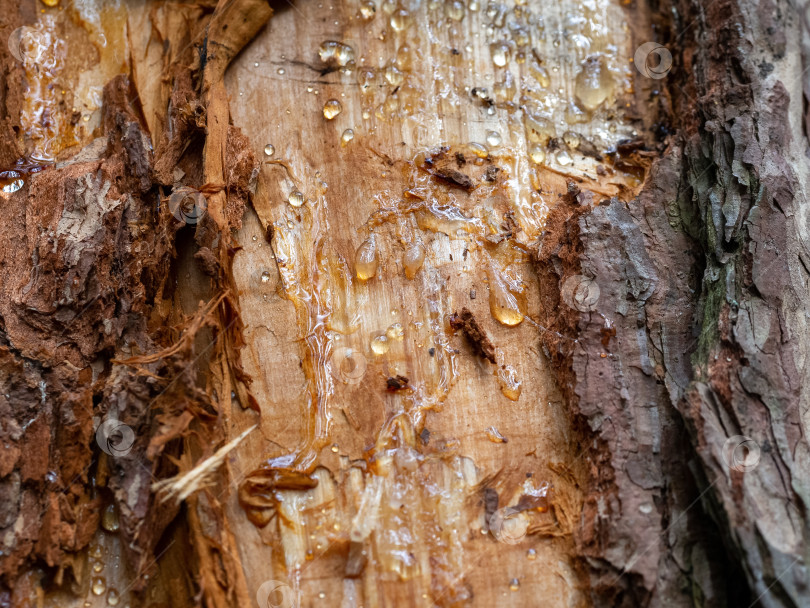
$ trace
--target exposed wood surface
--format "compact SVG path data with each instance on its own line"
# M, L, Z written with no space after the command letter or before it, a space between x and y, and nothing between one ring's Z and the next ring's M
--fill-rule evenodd
M495 67L489 45L503 40L501 30L486 32L493 15L465 10L462 22L446 17L451 5L417 6L404 33L393 31L390 10L380 6L370 22L360 17L359 6L302 4L280 8L267 28L242 55L227 77L234 123L250 135L255 153L262 158L265 144L274 146L273 162L262 165L254 206L237 238L243 246L234 264L247 346L242 358L260 408L262 433L252 435L230 460L239 479L267 457L302 456L318 467L319 488L306 493L284 492L281 509L292 521L274 520L259 534L233 498L228 513L239 544L249 588L255 591L267 578L289 582L304 605L317 605L320 592L335 606L454 605L466 599L474 605L534 606L539 598L552 598L556 606L586 605L585 581L575 569L573 531L579 520L586 463L585 448L572 439L571 418L541 352L536 314L516 327L504 327L490 313L488 283L499 279L504 257L519 260L509 270L526 285L527 311L538 310L539 287L527 255L512 251L511 242L532 246L549 208L566 189L566 175L579 177L592 161L571 151L578 162L555 173L532 166L521 104L542 89L528 68L534 57ZM580 69L576 46L551 28L575 14L604 26L607 36L592 38L595 52L616 41L626 62L630 42L620 24L625 16L620 7L604 3L594 15L581 7L525 5L527 31L553 82L544 94L573 102L575 78ZM551 513L522 513L531 534L513 545L485 533L492 508L484 503L496 492L500 509L517 503L526 480L538 488L551 483ZM469 164L452 168L474 175L472 193L427 176L414 157L449 143ZM497 366L477 357L462 333L449 330L448 318L466 306L496 346ZM374 229L381 262L376 277L364 283L355 277L355 252ZM353 519L375 484L382 484L382 505L359 516L379 518L370 535L352 548ZM351 45L358 65L348 74L321 60L317 50L327 40ZM512 77L515 89L489 112L473 91ZM413 241L425 243L426 261L413 280L406 278L401 259ZM370 349L372 338L397 322L405 335L380 357ZM514 369L522 393L516 403L502 395L496 370L507 365ZM367 365L364 375L346 379L335 371L348 347ZM418 208L439 203L480 221L444 221ZM590 138L601 123L596 118L551 128L559 137L570 128ZM517 228L498 249L481 238L504 232L507 211L517 219ZM404 81L389 84L382 74L399 50ZM346 578L347 564L361 548L368 562L358 578ZM477 168L468 142L478 142L490 150L485 167ZM409 389L396 394L386 390L387 377L407 376ZM329 99L339 100L343 112L326 121L321 110ZM366 92L359 84L358 71L371 67L377 71ZM234 434L256 420L252 412L235 418ZM383 459L379 469L361 472L363 458ZM295 189L308 201L299 209L286 202ZM500 169L492 185L481 178L488 166ZM421 188L424 202L404 194L408 188ZM489 131L500 134L501 144L486 144ZM404 501L402 516L385 502ZM550 24L546 35L536 25L541 17ZM353 129L352 141L340 140L345 129ZM617 117L618 133L632 129ZM393 113L384 104L399 97ZM300 501L309 508L292 515ZM272 226L272 247L265 238Z
M791 6L728 0L658 5L422 2L269 4L262 0L43 5L30 0L4 6L0 146L3 193L0 301L0 493L0 606L194 605L405 606L799 606L806 603L806 221L807 141L803 134L801 23ZM676 61L666 80L644 76L636 48L646 40L660 40ZM107 434L110 424L124 431L125 454Z

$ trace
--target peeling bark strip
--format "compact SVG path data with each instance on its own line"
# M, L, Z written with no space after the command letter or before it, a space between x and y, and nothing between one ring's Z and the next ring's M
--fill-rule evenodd
M121 514L121 529L134 563L141 567L173 513L168 511L144 525L150 503L148 487L149 469L124 458L113 461L92 446L95 428L103 417L119 420L134 430L137 441L132 448L157 475L161 472L156 457L147 455L152 405L160 405L165 384L156 378L173 376L163 363L152 365L148 376L111 364L94 369L90 367L101 353L151 352L170 335L149 329L151 309L165 287L170 261L170 222L157 215L153 196L141 196L140 169L150 163L136 119L125 101L126 80L118 79L105 88L106 124L111 125L105 158L90 162L78 162L33 175L29 187L11 195L1 220L4 235L19 235L21 241L0 241L4 280L0 292L1 337L6 360L1 372L7 441L20 446L19 454L4 459L7 470L21 482L5 495L6 527L14 540L0 560L0 572L9 584L37 558L52 566L65 567L68 553L86 548L98 525L98 509L114 499ZM104 492L89 493L91 476ZM137 254L141 249L154 252L148 258ZM62 438L55 445L50 437Z
M200 31L172 30L173 39L162 40L174 58L161 108L173 107L163 132L148 132L132 102L140 97L135 84L121 76L104 88L102 136L74 158L31 176L24 188L8 196L0 222L0 264L3 280L0 284L0 436L9 448L0 455L0 528L5 542L0 557L0 605L27 606L37 590L67 580L86 587L90 573L72 558L87 547L99 529L100 511L108 507L119 514L121 539L132 571L132 590L138 592L155 572L158 541L179 510L175 504L158 507L152 481L191 470L196 462L212 456L224 435L217 418L229 415L232 389L247 378L241 373L237 351L241 341L238 311L228 284L228 270L233 251L230 231L239 225L257 164L244 137L230 125L222 78L226 65L271 16L267 2L222 1L205 20L185 24ZM208 606L248 605L249 601L240 569L234 566L234 545L215 492L200 491L189 502L189 539L195 549L195 577L176 590L189 599L201 591ZM180 315L174 279L175 240L184 223L171 213L166 187L190 186L207 198L208 213L195 219L199 258L211 280L210 302L188 317ZM3 68L3 164L9 167L18 157L16 137L4 126L19 120L18 93L22 92L19 69L3 45L0 56ZM97 443L95 429L104 421L115 421L133 444ZM217 371L210 387L199 388L195 363L205 354ZM32 574L35 563L49 566L48 574ZM203 167L195 141L205 141ZM208 334L216 346L207 354L209 342L196 340Z

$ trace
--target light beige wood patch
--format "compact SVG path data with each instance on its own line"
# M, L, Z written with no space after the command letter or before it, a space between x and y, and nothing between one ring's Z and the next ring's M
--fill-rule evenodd
M298 463L317 463L318 488L307 492L281 491L281 515L260 531L248 522L234 495L228 506L251 593L271 578L289 584L301 605L381 606L479 604L584 606L586 599L571 556L584 469L570 440L570 421L539 349L539 328L531 319L538 288L525 251L541 234L545 214L570 177L582 178L607 194L620 194L637 185L631 176L611 172L597 183L596 160L580 152L590 140L600 150L633 133L628 125L616 120L615 107L629 90L621 8L605 2L581 7L488 6L424 3L403 15L400 6L377 5L372 19L362 18L370 9L352 1L343 5L304 3L280 8L265 32L238 58L227 79L234 124L245 130L266 163L262 168L253 212L246 216L234 269L249 344L242 357L261 408L260 427L230 459L238 481L267 458L298 458ZM483 488L497 490L501 510L548 483L554 486L549 512L521 511L513 537L487 533ZM588 58L606 50L612 42L621 49L605 59L613 83L592 115L577 109L577 78ZM442 144L466 157L458 169L475 177L472 193L428 176L418 165ZM447 318L467 306L496 346L497 366L475 356L462 334L450 332ZM490 292L500 284L526 298L521 324L507 327L491 315ZM361 282L355 275L355 251L373 234L380 264L373 279ZM351 46L354 67L322 62L318 48L328 40ZM418 241L426 251L425 261L412 280L405 277L402 255ZM509 366L520 383L520 398L512 402L501 390L507 375L502 366ZM411 391L387 392L386 379L400 374L408 378ZM389 338L386 345L372 341L398 323L403 339ZM237 414L235 433L256 422L252 411ZM339 103L341 111L329 121L322 110L329 99ZM504 214L509 212L518 228L504 239ZM495 181L483 179L488 166L498 167ZM323 55L349 52L335 45ZM273 246L264 238L272 225Z

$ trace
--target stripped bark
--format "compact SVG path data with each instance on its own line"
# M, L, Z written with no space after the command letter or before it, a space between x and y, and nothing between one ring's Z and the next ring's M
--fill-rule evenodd
M672 6L638 7L646 15L672 8L676 17L656 24L676 65L645 114L646 142L628 145L618 154L651 171L639 195L625 202L573 184L552 213L533 255L540 286L543 346L574 415L572 440L589 465L584 504L559 504L551 536L575 530L576 548L594 606L800 606L808 604L806 507L810 461L807 440L808 260L807 165L799 49L802 19L785 3L715 0L704 7L682 0ZM232 404L259 410L239 358L243 331L232 264L238 247L231 232L240 227L258 167L248 139L231 124L224 76L227 66L272 15L268 4L260 0L221 1L150 14L154 30L142 38L131 29L132 48L166 70L161 83L136 70L106 86L101 138L44 172L30 172L25 188L10 195L0 221L0 407L5 448L0 457L0 525L6 543L0 558L0 605L33 606L39 590L89 582L81 558L99 526L103 509L117 514L135 591L160 589L179 604L248 605L252 595L243 573L250 553L235 535L222 494L209 487L187 497L185 507L164 499L152 482L192 470L231 437ZM0 166L9 167L24 154L17 135L22 74L2 47ZM131 459L113 459L93 445L94 430L105 419L116 420L135 430ZM169 211L170 192L183 184L204 194L208 212L190 235ZM274 490L311 489L315 455L307 453L305 470L264 469L269 490L257 507L278 503ZM749 436L761 450L757 467L729 467L728 439ZM452 590L451 604L475 600L446 563L438 565L435 586ZM497 357L493 346L470 312L465 334L488 361ZM33 1L7 12L0 36L35 17ZM467 192L475 185L465 172L431 165L432 174ZM347 544L343 574L353 580L367 567L357 544ZM490 524L499 496L486 482L476 507ZM569 280L596 282L600 290L572 303ZM175 279L180 270L194 272L199 292L179 293ZM407 391L408 379L392 375L387 388ZM176 542L159 573L153 564ZM257 209L264 230L272 227L263 208ZM183 564L186 546L194 558Z

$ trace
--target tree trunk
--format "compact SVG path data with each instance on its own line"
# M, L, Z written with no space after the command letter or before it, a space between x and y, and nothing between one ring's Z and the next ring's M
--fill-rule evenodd
M516 606L804 606L810 602L805 562L810 461L806 436L808 319L806 52L810 52L804 13L784 2L571 3L369 2L277 4L256 0L58 4L3 2L0 155L5 212L0 217L0 435L0 605L17 606Z

